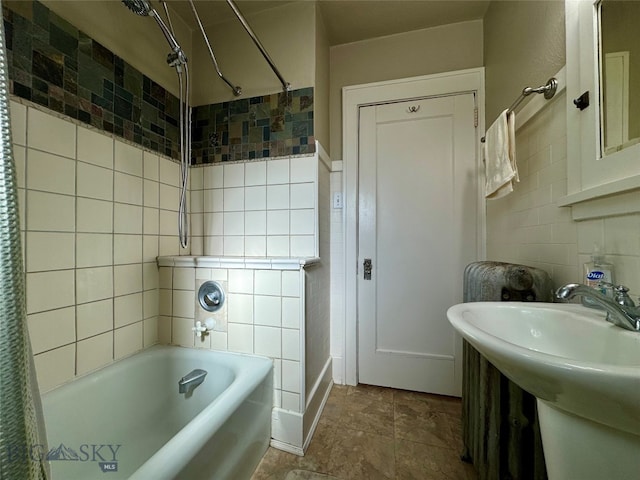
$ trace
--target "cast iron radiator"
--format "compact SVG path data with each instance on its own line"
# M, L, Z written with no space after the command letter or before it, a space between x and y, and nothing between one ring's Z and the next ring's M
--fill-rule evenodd
M547 480L536 406L535 397L521 389L503 375L473 347L465 341L463 348L463 445L462 459L475 465L479 480ZM552 301L553 295L551 281L547 273L541 270L521 265L485 261L468 264L464 274L464 302L491 301Z

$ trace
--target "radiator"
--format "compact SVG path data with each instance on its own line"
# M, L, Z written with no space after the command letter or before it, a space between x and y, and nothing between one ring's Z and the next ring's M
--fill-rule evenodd
M502 374L469 344L465 340L463 352L463 447L462 459L475 465L479 480L546 480L547 476L537 415L535 397L521 389ZM468 264L464 274L464 302L493 301L552 301L553 295L551 281L547 273L539 269L521 265L485 261Z

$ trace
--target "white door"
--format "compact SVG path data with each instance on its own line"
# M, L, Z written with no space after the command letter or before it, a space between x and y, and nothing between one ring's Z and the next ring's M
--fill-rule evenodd
M461 395L461 342L446 318L447 307L462 301L463 275L464 267L476 259L478 170L475 156L474 95L470 93L371 106L360 107L358 211L358 382L449 395ZM365 275L365 259L371 259L371 275Z

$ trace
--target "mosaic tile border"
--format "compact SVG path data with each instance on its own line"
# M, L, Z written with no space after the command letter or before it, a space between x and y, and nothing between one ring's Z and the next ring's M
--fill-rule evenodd
M9 71L10 93L96 128L118 136L148 149L175 159L179 159L179 99L100 44L37 1L3 1L3 11ZM192 115L192 165L315 153L313 86L286 92L194 107Z
M179 100L154 81L37 1L7 1L2 3L9 69L10 93L92 126L173 158L178 158L179 114Z
M201 164L258 159L262 158L310 153L315 153L315 142L313 134L313 87L308 87L287 92L195 107L192 116L192 164Z

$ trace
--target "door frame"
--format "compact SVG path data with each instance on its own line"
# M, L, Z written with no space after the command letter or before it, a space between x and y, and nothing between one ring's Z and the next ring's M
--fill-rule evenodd
M334 378L342 378L347 385L356 385L358 378L357 360L358 356L357 289L358 255L358 186L359 170L358 161L359 107L364 106L409 100L421 98L472 92L476 94L478 113L478 125L476 129L475 152L479 175L479 181L477 208L477 238L476 255L479 260L484 259L486 252L486 212L482 184L484 177L482 162L480 138L484 131L484 67L476 68L409 78L343 87L342 91L343 117L343 171L344 205L343 217L344 225L344 328L342 351L342 362L337 362Z

